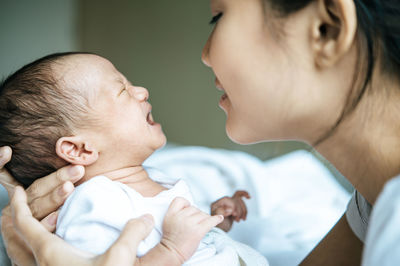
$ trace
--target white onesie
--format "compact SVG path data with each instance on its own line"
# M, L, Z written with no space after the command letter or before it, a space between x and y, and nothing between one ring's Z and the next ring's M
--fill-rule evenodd
M119 236L127 221L147 213L153 214L155 225L149 236L140 243L136 254L141 257L158 244L162 236L162 226L164 217L170 204L175 197L185 197L193 206L193 199L188 187L184 181L169 178L159 172L152 169L146 169L152 179L168 189L153 197L144 197L133 189L119 182L112 181L103 175L95 177L78 186L65 202L60 211L57 223L56 234L75 247L96 254L100 254L105 252ZM248 265L268 265L266 259L252 248L231 239L221 230L214 228L203 239L194 255L184 265L240 265L240 261Z

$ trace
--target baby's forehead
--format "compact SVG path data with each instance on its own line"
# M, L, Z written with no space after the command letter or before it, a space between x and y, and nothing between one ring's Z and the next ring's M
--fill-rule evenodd
M88 105L92 105L104 97L108 97L114 91L120 87L124 82L125 78L114 66L111 62L106 59L96 55L78 54L66 59L60 66L59 72L62 85L68 92L82 97L86 100Z
M121 76L121 75L115 68L111 62L104 58L96 55L88 54L75 54L77 55L72 55L64 59L58 67L56 67L56 71L60 77L67 85L71 85L74 87L78 87L82 89L85 87L93 87L97 88L103 84L112 80L114 80Z
M104 58L100 56L91 54L76 54L65 57L67 58L61 59L61 67L66 71L70 72L77 76L80 74L90 75L94 75L100 73L104 74L109 72L112 73L118 72L117 71L111 62Z

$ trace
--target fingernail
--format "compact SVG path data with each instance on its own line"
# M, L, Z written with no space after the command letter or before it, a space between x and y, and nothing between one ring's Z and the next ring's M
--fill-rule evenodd
M223 215L219 215L220 220L223 221L224 220L224 216Z
M68 170L68 172L71 178L72 178L71 181L76 181L82 177L83 168L84 167L79 165L75 165L71 167Z

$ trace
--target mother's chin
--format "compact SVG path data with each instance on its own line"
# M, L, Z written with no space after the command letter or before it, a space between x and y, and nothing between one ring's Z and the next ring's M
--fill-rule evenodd
M243 145L248 145L263 142L267 140L261 139L260 139L253 133L256 131L252 131L241 125L231 125L227 119L226 126L226 133L229 138L229 139L238 144Z

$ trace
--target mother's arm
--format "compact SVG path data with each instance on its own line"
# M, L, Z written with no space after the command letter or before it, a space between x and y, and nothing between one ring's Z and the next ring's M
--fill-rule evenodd
M353 232L348 224L346 216L344 214L333 228L305 259L301 264L302 266L315 265L323 265L327 266L332 265L361 265L361 257L363 246L362 242L358 238Z
M84 168L81 166L67 166L43 178L36 180L26 191L28 204L33 216L37 219L41 220L41 224L50 232L54 231L58 213L56 211L63 203L67 197L71 194L74 189L74 183L81 179L84 174ZM23 240L20 238L13 225L10 206L6 206L2 211L1 224L2 233L8 254L11 260L18 265L36 265L32 253ZM15 186L18 184L4 168L4 166L11 158L12 152L9 147L0 147L0 182L7 190L11 199Z

